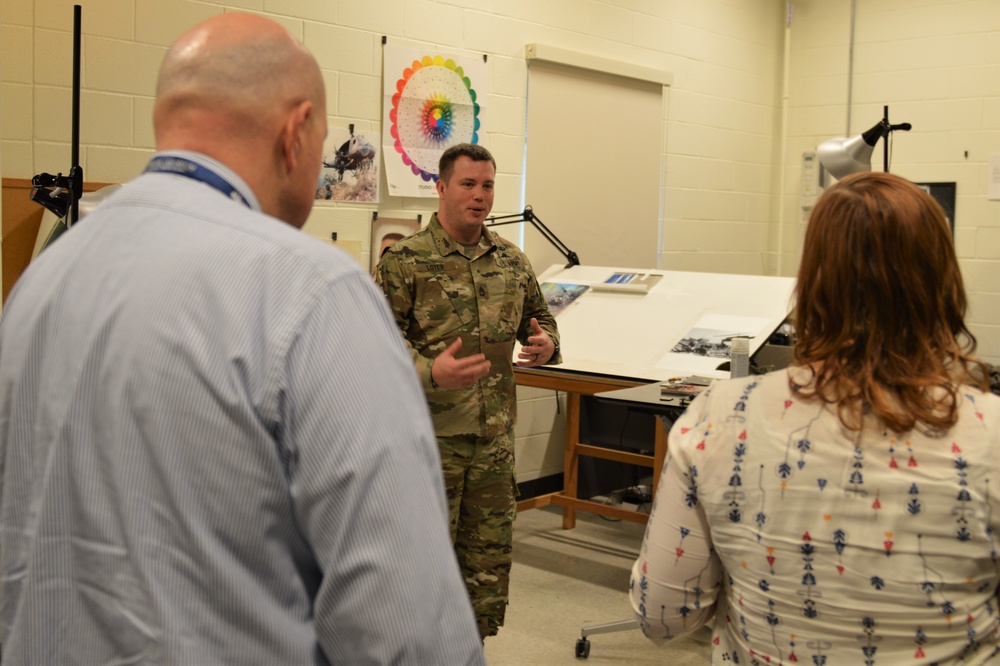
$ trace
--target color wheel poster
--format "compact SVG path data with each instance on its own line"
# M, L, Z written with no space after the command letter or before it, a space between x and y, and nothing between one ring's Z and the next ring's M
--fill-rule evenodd
M460 143L479 143L483 104L488 89L487 66L481 56L445 53L436 49L385 44L384 52L383 92L384 96L383 155L389 192L391 196L436 197L438 161L442 152L450 146Z

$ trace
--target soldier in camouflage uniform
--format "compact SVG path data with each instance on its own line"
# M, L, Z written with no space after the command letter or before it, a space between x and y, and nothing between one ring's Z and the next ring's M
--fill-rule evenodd
M426 228L390 246L378 265L377 280L387 296L396 321L408 343L426 393L440 448L449 504L452 540L478 621L481 637L495 635L503 622L507 602L515 501L513 429L516 411L513 353L515 340L523 344L517 365L529 367L560 362L557 327L525 255L514 245L491 232L482 224L492 209L495 162L487 150L477 145L463 144L451 147L441 156L437 186L440 207Z

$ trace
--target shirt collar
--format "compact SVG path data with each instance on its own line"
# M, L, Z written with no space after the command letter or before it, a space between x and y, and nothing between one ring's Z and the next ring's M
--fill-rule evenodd
M428 224L428 229L437 247L439 253L443 256L456 252L463 254L464 246L450 236L442 227L435 211ZM476 256L486 253L493 247L498 245L495 234L484 225L477 249Z
M201 166L211 170L224 179L242 196L252 210L262 212L259 202L252 190L241 177L224 164L204 154L187 150L169 150L156 152L153 157L177 157L189 160Z

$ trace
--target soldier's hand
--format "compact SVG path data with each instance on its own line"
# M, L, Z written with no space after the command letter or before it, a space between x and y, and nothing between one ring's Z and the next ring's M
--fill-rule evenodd
M531 318L530 323L532 331L527 340L528 344L524 345L518 355L519 361L515 364L519 367L533 367L542 365L551 359L555 351L555 344L549 336L540 326L536 318Z
M491 364L482 353L461 358L455 358L462 345L462 338L458 338L436 357L431 367L431 375L434 383L438 388L447 389L469 388L489 372Z

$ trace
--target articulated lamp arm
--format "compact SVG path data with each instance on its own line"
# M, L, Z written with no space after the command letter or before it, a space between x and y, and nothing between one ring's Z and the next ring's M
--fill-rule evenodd
M487 227L523 222L529 222L567 259L566 268L581 264L577 254L568 248L552 231L548 229L534 213L530 205L521 213L508 215L488 217L485 221Z

